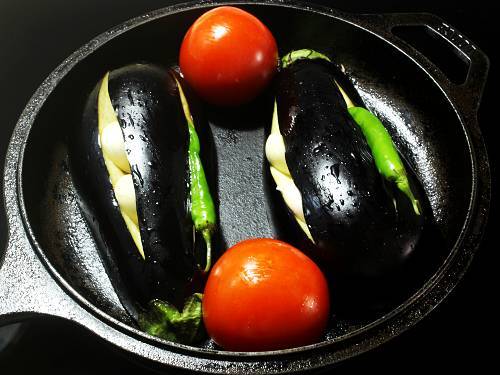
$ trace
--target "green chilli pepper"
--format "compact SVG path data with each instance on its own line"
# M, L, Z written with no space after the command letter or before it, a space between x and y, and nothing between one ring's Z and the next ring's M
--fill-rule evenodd
M421 215L421 209L419 201L415 198L411 190L404 165L401 160L390 135L378 118L366 109L361 107L349 107L348 110L351 116L361 129L374 157L376 167L381 175L386 179L395 183L399 190L403 192L410 200L414 210L417 215Z
M191 190L191 215L197 232L201 232L206 243L207 249L205 272L209 271L211 264L211 237L216 225L216 220L215 209L199 154L200 150L200 145L198 137L193 124L188 121L188 127L190 136L189 155L190 178Z
M204 272L208 272L211 266L211 238L216 226L216 219L215 206L209 190L204 170L200 157L200 143L192 118L188 104L181 86L179 82L177 82L186 119L190 138L188 151L190 180L191 210L191 215L195 228L196 232L201 233L205 241L207 250L206 261Z

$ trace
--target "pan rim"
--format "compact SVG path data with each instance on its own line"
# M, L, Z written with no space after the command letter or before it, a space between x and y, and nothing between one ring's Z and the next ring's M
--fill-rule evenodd
M353 340L387 324L399 316L415 310L443 280L447 271L452 271L454 264L460 263L449 288L438 293L438 298L413 317L405 322L384 338L356 353L361 353L401 333L415 324L436 307L456 285L468 267L480 243L471 240L473 234L481 236L485 226L486 218L481 219L476 212L482 209L488 211L490 187L489 167L485 172L486 193L479 197L477 154L481 153L486 157L484 144L475 142L470 133L475 124L467 123L458 111L454 108L462 126L467 143L471 160L472 182L468 212L459 235L448 256L440 267L415 294L389 313L360 328L334 339L302 347L284 350L264 352L230 352L200 348L168 342L148 335L113 318L91 303L73 288L58 272L47 257L37 240L29 221L23 194L23 166L25 146L37 114L50 94L71 69L100 47L117 36L150 21L180 12L228 4L221 1L205 1L200 3L187 3L159 9L127 21L101 34L79 49L56 68L41 85L27 104L14 131L20 133L23 140L16 150L10 146L8 155L15 157L17 161L16 178L16 185L17 202L23 224L29 239L37 255L56 282L65 290L66 294L102 321L139 340L151 342L158 347L186 351L200 355L216 355L220 358L254 358L284 355L307 352L318 349L325 349L342 342ZM408 54L378 34L349 19L347 15L326 7L308 5L293 1L272 1L233 1L229 4L240 5L258 5L287 7L310 12L330 17L366 31L388 43L409 58ZM412 60L432 79L427 70L416 61ZM437 87L446 95L439 83L433 80ZM468 253L464 253L466 247L470 249ZM456 259L461 255L463 259ZM462 247L464 251L460 254Z

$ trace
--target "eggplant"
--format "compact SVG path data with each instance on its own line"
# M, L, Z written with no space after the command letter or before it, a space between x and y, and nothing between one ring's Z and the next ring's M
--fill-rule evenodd
M348 105L364 106L361 98L348 78L337 65L321 54L309 50L309 53L288 54L282 61L282 68L275 78L275 104L271 132L266 143L266 154L276 187L280 191L295 227L301 235L303 245L312 256L319 260L326 270L339 278L373 280L397 272L412 257L423 228L424 217L408 197L391 182L383 178L377 169L372 152L362 131L348 111ZM412 190L419 193L414 183L414 177L410 175Z
M93 233L111 279L124 307L137 321L158 299L179 308L192 293L201 290L201 281L204 271L201 265L209 255L201 233L196 231L192 209L193 197L192 190L193 172L190 160L198 155L191 152L191 138L199 134L201 144L204 148L204 164L209 167L212 161L209 154L209 128L190 104L192 100L186 93L181 76L174 70L146 64L133 64L111 71L99 82L88 98L82 120L72 135L69 152L71 173L81 209ZM197 125L198 134L194 130L193 124Z

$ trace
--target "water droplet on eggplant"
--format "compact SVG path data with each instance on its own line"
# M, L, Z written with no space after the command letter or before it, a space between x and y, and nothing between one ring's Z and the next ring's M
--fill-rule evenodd
M336 179L337 183L337 184L341 184L341 182L339 178L340 172L340 165L339 163L335 163L330 167L332 175L334 175Z

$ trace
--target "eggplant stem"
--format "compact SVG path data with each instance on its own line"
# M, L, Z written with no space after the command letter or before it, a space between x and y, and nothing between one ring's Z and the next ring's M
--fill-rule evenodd
M303 49L299 50L295 50L290 52L281 59L281 68L285 69L287 67L296 61L303 59L307 59L311 60L318 59L322 59L331 62L331 60L325 55L314 50L310 49Z

